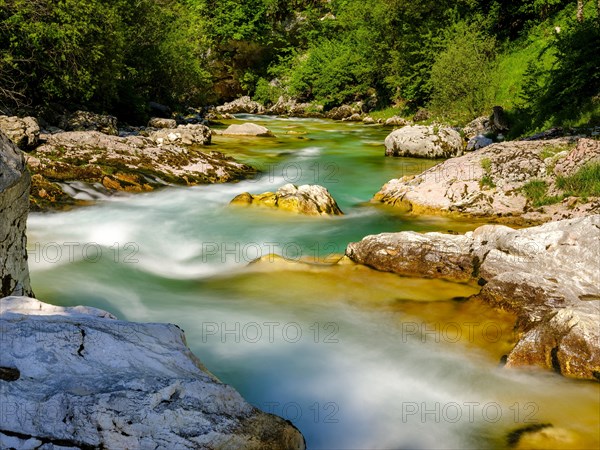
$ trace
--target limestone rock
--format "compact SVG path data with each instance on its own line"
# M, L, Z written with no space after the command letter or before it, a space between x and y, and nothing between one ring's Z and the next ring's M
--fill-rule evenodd
M234 205L252 206L262 206L309 215L341 215L343 214L335 201L326 188L318 185L303 185L298 187L292 184L288 184L279 188L276 193L269 192L253 195L246 192L235 197L230 203Z
M63 117L59 124L60 128L67 131L97 131L105 134L118 136L117 118L113 116L97 114L86 111L77 111L74 113Z
M326 115L327 118L335 120L341 120L350 117L354 114L360 113L360 108L356 108L349 105L341 105L330 110Z
M363 123L369 125L377 123L375 119L369 116L367 116L363 118Z
M473 151L478 150L493 144L493 140L486 137L480 134L470 139L467 144L466 151Z
M494 132L493 125L488 116L482 116L475 119L465 126L462 131L466 139L470 140L480 135L490 134Z
M174 119L170 119L155 117L154 117L150 119L148 123L148 127L154 128L158 128L162 129L165 128L170 129L175 128L177 127L177 123Z
M198 124L188 124L186 125L180 125L173 128L163 128L152 132L148 135L157 145L161 146L165 144L186 145L209 145L211 142L211 130L204 125Z
M45 182L56 188L58 183L81 181L91 185L99 184L110 191L140 192L152 190L170 184L190 185L227 182L246 178L256 173L252 167L237 162L232 158L218 152L203 152L194 147L184 147L173 144L170 140L159 145L149 137L138 136L116 137L97 132L67 132L50 135L41 135L44 143L29 155L30 170L38 180L39 189L32 190L34 206L38 209L52 208L57 195L49 195L49 190ZM190 125L182 128L182 137L175 136L176 140L183 140L186 130L198 130L198 139L209 138L207 128L201 125ZM35 195L43 191L44 195Z
M569 176L575 173L585 164L595 162L600 162L600 141L592 139L580 139L577 144L576 148L570 151L564 158L557 161L554 170L554 174L562 176Z
M154 448L187 449L237 448L254 449L303 449L305 445L301 433L287 421L261 411L247 403L233 388L222 383L208 371L186 345L183 331L175 325L136 323L117 320L108 312L86 307L65 308L49 305L27 297L9 297L0 300L0 325L3 341L0 367L15 375L1 381L0 402L4 411L0 416L0 445L18 448L82 448L139 449ZM53 443L61 447L41 446L45 443Z
M269 114L281 115L285 115L299 117L310 115L320 115L319 108L309 103L304 103L300 102L296 99L285 96L280 96L278 100L268 111ZM317 108L317 112L309 112L309 110L313 110ZM322 107L320 107L321 111Z
M600 213L600 200L591 198L585 203L573 205L567 201L538 208L534 207L523 192L523 187L532 180L546 181L551 190L556 178L553 174L554 163L558 169L563 166L553 158L545 158L546 151L568 150L573 143L572 137L546 141L514 141L494 144L477 151L445 161L416 176L391 180L375 195L374 200L389 204L417 214L443 214L493 218L509 222L521 223L529 221L539 223L545 221ZM582 166L593 152L587 150L573 153L569 165L574 171Z
M401 127L405 126L410 125L410 122L403 118L399 116L394 116L387 119L386 118L385 125L388 126L392 126Z
M389 134L385 141L386 153L387 156L405 156L427 158L448 158L459 156L463 153L463 142L460 134L451 128L430 126L420 126L407 126L396 130Z
M25 232L28 212L28 201L30 186L30 176L27 170L22 152L15 145L5 134L0 131L0 297L11 295L32 295L27 264L26 241L26 236Z
M238 124L231 125L221 133L224 135L257 136L258 137L273 137L273 133L267 128L257 124L253 123L245 123L237 125Z
M507 367L533 365L558 371L566 376L585 379L599 379L600 369L600 274L598 263L600 259L600 214L587 217L553 222L536 227L514 230L506 226L486 225L462 236L446 235L438 233L417 234L413 232L391 233L365 237L361 242L349 244L346 255L354 261L381 270L406 275L448 279L458 281L478 281L483 287L479 296L489 304L515 313L519 319L517 325L521 333L519 341L508 356Z
M217 107L216 109L218 113L223 114L237 114L241 113L254 114L264 114L265 110L264 106L257 102L251 100L250 96L244 96L233 101Z
M27 150L33 148L37 145L40 132L40 128L37 121L34 117L27 117L21 118L13 116L0 116L0 131L5 133L20 149Z

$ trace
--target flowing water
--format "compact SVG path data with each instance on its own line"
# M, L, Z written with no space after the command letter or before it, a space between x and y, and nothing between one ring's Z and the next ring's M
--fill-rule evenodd
M177 323L185 330L189 346L217 377L236 388L252 404L289 419L304 433L309 449L435 448L505 448L507 432L537 423L550 423L561 430L562 448L598 448L600 392L597 384L568 380L548 372L503 370L498 361L514 345L513 318L466 298L478 290L474 286L401 277L350 264L329 265L342 255L347 244L369 234L404 230L465 232L478 224L437 218L416 218L367 202L388 179L420 172L436 162L401 158L384 158L382 143L387 131L375 126L308 119L281 119L255 116L237 118L261 122L273 130L277 138L229 138L216 135L213 148L263 170L255 179L234 184L167 189L148 194L108 199L90 207L53 214L32 214L27 225L33 287L39 299L64 306L84 304L105 309L126 320ZM346 215L332 218L304 217L256 208L227 207L237 193L272 191L285 183L326 185Z

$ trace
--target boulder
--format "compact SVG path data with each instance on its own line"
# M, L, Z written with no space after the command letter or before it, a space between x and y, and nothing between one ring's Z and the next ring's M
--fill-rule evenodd
M32 295L27 263L26 240L25 232L28 212L28 202L30 186L30 176L22 153L4 133L0 130L0 297L11 295Z
M433 126L407 126L396 130L389 134L385 140L386 156L403 156L425 158L448 158L459 156L463 153L464 146L460 134L452 128Z
M37 145L40 132L40 128L37 120L33 117L27 117L21 118L13 116L0 116L0 131L5 133L20 149L27 150L33 148Z
M420 276L458 281L476 281L483 287L479 295L487 303L516 314L518 318L519 340L507 358L507 367L515 367L532 365L557 371L566 376L600 381L600 329L598 322L600 311L600 272L597 265L600 260L600 214L586 217L552 222L540 226L516 230L500 225L485 225L472 232L457 236L438 233L421 234L412 232L390 233L366 237L358 243L350 243L345 254L354 261L380 270L411 276Z
M59 124L60 128L67 131L96 131L110 135L118 135L117 118L109 115L101 115L86 111L77 111L74 113L63 117Z
M154 117L150 119L148 123L148 127L152 128L167 129L172 129L177 127L177 123L176 120L172 119L161 118L157 117Z
M375 119L369 116L367 116L363 119L363 123L368 125L377 123Z
M221 132L221 134L226 135L253 136L262 137L274 137L273 133L267 128L257 124L253 123L245 123L241 124L237 124L231 125L228 128Z
M418 110L413 117L413 121L416 122L421 122L430 119L431 115L431 113L427 110L423 108L419 108Z
M173 144L170 139L159 145L151 137L135 136L120 137L107 135L99 132L67 132L41 136L44 143L29 155L28 164L36 182L36 188L32 190L32 201L36 209L46 209L55 207L54 202L60 199L63 191L57 183L80 181L92 185L99 184L110 191L141 192L148 191L170 184L192 185L224 182L244 179L256 173L252 167L237 162L232 158L218 152L203 152L195 147L184 147ZM201 125L190 125L182 128L185 130L198 128L198 144L204 135L208 140L206 128ZM186 133L182 132L182 138L175 136L176 140L183 139ZM180 128L174 130L179 133ZM59 201L57 206L62 207Z
M343 106L336 107L327 112L326 117L330 119L337 120L341 120L350 117L354 114L360 113L360 109L353 107L349 105L341 105Z
M280 96L278 100L268 111L269 114L281 115L296 116L296 117L308 115L320 115L319 109L322 110L322 106L316 106L309 103L304 103L300 102L296 99L285 96ZM314 112L308 112L311 110L317 110Z
M470 139L467 144L466 151L473 151L478 150L493 144L493 140L486 137L480 134Z
M350 116L351 117L346 117L342 119L343 121L358 122L362 121L363 120L361 115L359 113L355 113Z
M232 205L251 206L262 206L314 216L323 215L341 215L343 214L335 201L326 188L318 185L303 185L298 187L292 184L288 184L279 188L276 193L268 192L261 194L253 195L246 192L235 197L231 202Z
M250 96L244 96L233 101L217 107L216 109L218 113L223 114L238 114L242 113L253 114L264 114L265 110L264 106L257 102L251 100Z
M457 158L447 160L418 175L391 180L375 195L374 200L395 206L416 214L440 214L487 218L520 224L527 223L537 223L564 218L600 213L600 199L594 198L576 200L575 204L568 200L538 207L525 195L524 188L529 182L536 180L545 182L548 188L548 195L559 195L554 170L562 170L568 164L570 174L590 161L593 150L581 151L576 149L588 144L583 143L573 148L574 138L562 138L548 141L513 141L493 144L475 152L471 152ZM545 157L549 153L557 153L554 157Z
M489 116L482 116L475 119L465 126L462 130L465 138L469 140L476 137L480 135L492 134L494 131Z
M304 438L292 424L276 416L265 413L246 402L236 390L220 381L207 370L187 346L183 332L177 325L154 323L135 323L118 320L109 312L87 307L57 307L26 297L8 297L0 300L0 327L2 331L1 380L0 448L86 448L133 449L160 448L179 449L220 448L269 449L304 449Z
M393 116L385 120L385 125L388 126L402 127L405 126L410 125L410 122L403 118L399 116Z
M175 128L163 128L149 133L149 137L159 146L166 144L187 145L209 145L211 142L211 130L207 126L199 124L189 124L185 125L180 125Z

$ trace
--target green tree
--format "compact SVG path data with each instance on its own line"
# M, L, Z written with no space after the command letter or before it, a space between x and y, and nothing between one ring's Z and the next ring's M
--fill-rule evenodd
M477 30L477 25L471 26L460 24L449 39L447 46L436 58L431 70L430 83L432 95L431 100L431 107L444 115L467 120L490 110L493 105L495 89L494 69L495 55L495 39L486 36Z

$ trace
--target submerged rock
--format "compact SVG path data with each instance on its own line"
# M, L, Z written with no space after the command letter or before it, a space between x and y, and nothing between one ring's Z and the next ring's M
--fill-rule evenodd
M228 135L254 136L261 137L274 137L273 133L267 128L257 124L253 123L245 123L241 124L237 124L231 125L226 129L219 134Z
M498 225L486 225L460 236L432 233L421 234L413 232L390 233L365 237L362 241L348 245L346 255L354 261L381 270L405 275L447 279L457 281L476 281L483 286L479 296L489 304L517 314L520 339L508 356L506 366L512 367L533 365L554 370L566 376L585 379L599 379L600 369L600 273L597 266L600 259L600 214L589 217L553 222L536 227L517 230Z
M567 170L572 173L596 158L598 144L582 138L574 148L575 140L569 137L555 140L527 142L515 141L494 144L472 153L445 161L418 175L391 180L375 195L374 200L395 206L419 214L445 214L492 218L508 222L536 222L588 215L600 212L600 199L590 198L584 201L558 200L553 204L537 207L526 195L524 188L531 180L546 183L548 196L561 194L556 187L556 170Z
M0 116L0 131L5 133L20 149L27 150L32 148L37 145L40 132L40 128L37 120L33 117L27 117L21 118L13 116Z
M396 130L389 134L385 140L386 156L402 156L426 158L449 158L461 155L463 153L464 145L460 134L453 129L448 127L426 126L418 126L406 126Z
M27 260L25 231L28 211L28 199L30 187L30 176L25 164L23 154L7 136L0 130L0 297L11 295L32 295ZM1 351L4 352L4 345Z
M118 320L108 312L88 307L65 308L49 305L27 297L9 297L0 300L0 322L3 344L0 365L11 379L1 379L0 402L4 411L0 416L0 448L58 448L47 446L53 444L65 448L145 449L150 448L189 449L237 448L252 449L305 449L304 438L292 424L278 417L261 411L246 402L236 390L222 383L208 371L186 345L184 332L176 325L135 323Z
M299 187L292 184L288 184L279 188L276 193L269 192L253 195L246 192L235 197L230 203L234 205L251 206L249 205L262 206L309 215L341 215L343 214L335 201L326 188L318 185L303 185Z
M254 174L254 169L218 152L203 152L197 149L175 145L167 135L168 142L157 144L153 138L138 136L118 137L96 132L68 132L42 136L43 144L28 156L28 164L34 176L36 187L32 192L32 202L36 209L51 208L60 196L56 192L50 193L51 185L63 192L56 183L79 181L92 185L99 183L110 191L143 192L169 184L191 185L226 182L243 179ZM202 125L189 125L175 130L181 132L181 136L174 136L175 141L183 141L188 131L198 140L209 139L210 130ZM158 141L165 129L152 136Z

